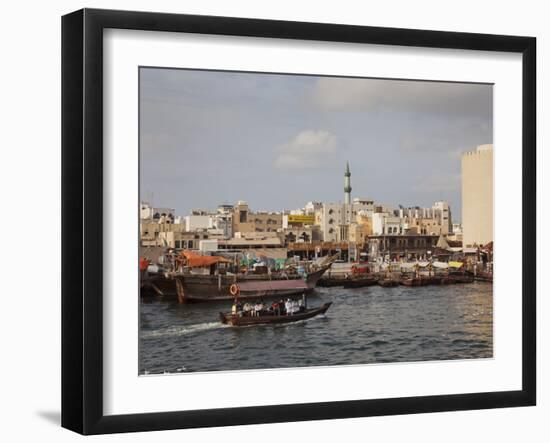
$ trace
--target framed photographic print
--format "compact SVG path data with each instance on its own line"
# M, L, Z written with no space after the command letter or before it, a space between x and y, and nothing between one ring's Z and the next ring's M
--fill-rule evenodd
M93 434L535 405L536 399L536 283L535 38L235 18L84 9L62 17L62 159L63 163L62 425L79 433Z

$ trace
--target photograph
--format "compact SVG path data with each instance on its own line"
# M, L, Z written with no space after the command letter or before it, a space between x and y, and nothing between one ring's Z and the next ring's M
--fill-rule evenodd
M193 69L139 66L139 296L139 375L314 367L493 358L493 84Z

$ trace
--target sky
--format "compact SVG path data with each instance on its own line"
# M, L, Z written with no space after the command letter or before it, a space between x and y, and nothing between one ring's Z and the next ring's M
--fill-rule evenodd
M140 68L140 198L158 207L175 208L177 215L187 215L191 209L215 210L218 205L245 200L252 210L284 210L302 208L308 201L343 202L345 164L350 161L352 198L360 197L397 208L399 205L429 207L436 201L449 201L454 221L461 221L461 154L493 140L493 85L459 83L315 76L154 68Z

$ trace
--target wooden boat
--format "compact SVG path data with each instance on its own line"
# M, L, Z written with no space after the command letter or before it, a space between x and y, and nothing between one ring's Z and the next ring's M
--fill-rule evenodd
M438 285L442 283L442 279L444 279L440 276L421 276L422 277L420 278L424 280L424 285Z
M319 280L336 259L337 255L324 257L312 265L305 276L287 269L280 271L266 274L242 273L228 273L218 272L217 265L227 261L221 257L203 256L188 251L187 271L150 273L140 292L142 297L155 295L176 296L180 302L198 302L231 300L235 297L230 291L233 286L243 286L243 296L254 298L294 295L312 291L316 286ZM210 273L202 273L190 272L195 265L199 268L210 268Z
M330 265L309 274L304 278L297 278L289 279L279 278L270 280L265 277L261 279L255 278L249 278L243 279L236 276L219 276L197 275L189 276L184 274L172 276L175 280L178 299L180 303L193 302L216 302L233 300L238 293L239 299L250 299L277 298L306 293L313 291L319 279L329 267Z
M332 304L332 302L328 302L317 308L307 309L305 311L286 315L265 314L258 316L241 316L229 313L219 313L219 318L221 323L233 326L247 326L269 324L280 324L294 322L311 318L321 314L324 314Z
M378 280L378 285L382 287L394 287L399 285L399 281L391 278L383 278Z
M463 274L450 274L444 278L444 281L448 283L449 281L451 284L464 283L473 283L475 278L471 275Z
M322 287L339 287L343 286L346 280L345 278L339 277L323 277L318 281L317 286Z
M493 281L493 274L489 272L478 272L474 277L475 281L485 282L489 282L492 283Z
M373 277L366 277L364 278L354 278L344 281L343 286L345 288L357 288L371 286L376 285L378 281L378 279Z
M408 278L403 278L400 280L400 284L402 285L409 286L422 286L423 284L423 282L421 278L417 277L410 277Z

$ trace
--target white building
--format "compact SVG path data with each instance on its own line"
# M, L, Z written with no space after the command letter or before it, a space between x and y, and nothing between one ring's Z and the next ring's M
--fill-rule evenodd
M337 242L342 241L340 230L340 226L345 223L345 218L344 205L341 203L323 203L320 209L316 210L315 215L315 224L320 227L321 235L324 242Z
M366 199L360 198L354 198L351 205L351 220L355 220L356 216L361 212L364 215L371 216L374 212L374 201Z
M315 212L321 208L323 204L320 202L316 202L312 201L307 203L304 208L305 214L311 215L315 214Z
M438 219L440 223L441 227L441 234L446 235L452 233L453 226L452 221L450 207L448 203L444 201L434 202L433 208L434 212L434 218Z
M212 215L189 215L184 217L185 221L185 231L190 232L200 230L206 230L213 227L212 219Z
M406 233L409 227L406 218L387 212L378 212L372 214L372 229L374 235L402 235Z
M231 238L233 235L233 212L226 212L222 211L218 207L218 212L212 216L212 228L216 229L222 232L222 235L227 238Z
M162 217L169 219L174 220L175 214L175 209L171 208L165 208L155 207L151 206L148 202L140 202L140 220L158 220Z

